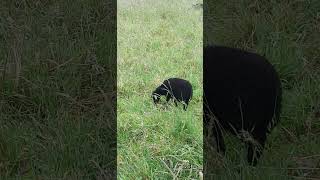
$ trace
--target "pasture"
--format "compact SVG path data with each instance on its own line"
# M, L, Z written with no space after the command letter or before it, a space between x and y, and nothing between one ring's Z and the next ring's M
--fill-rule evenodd
M118 66L118 81L117 92L118 104L117 108L118 138L118 179L170 179L174 178L185 179L198 178L198 174L202 169L203 158L202 153L203 146L202 133L202 10L193 7L194 1L185 0L181 1L157 1L153 0L133 1L118 1ZM180 103L177 109L172 102L168 105L162 104L155 106L150 95L164 80L171 77L179 77L190 81L193 87L193 97L186 112ZM162 98L163 103L166 98Z

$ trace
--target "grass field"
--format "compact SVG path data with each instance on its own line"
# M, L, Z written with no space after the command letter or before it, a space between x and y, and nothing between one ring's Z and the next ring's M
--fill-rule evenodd
M184 0L175 2L167 0L161 1L150 0L134 1L120 0L118 4L118 89L118 106L117 110L118 114L118 179L186 179L197 178L202 168L203 157L202 128L202 9L193 8L197 1ZM193 86L194 94L187 111L182 111L182 105L177 108L171 105L162 104L156 107L151 100L151 92L168 77L179 77L189 80Z
M106 3L99 0L81 1L38 1L2 0L0 4L0 179L110 179L110 175L115 177L116 163L116 118L115 113L116 85L116 33L114 17L116 13L110 2Z
M296 1L286 0L282 1L272 0L268 1L232 0L218 0L214 1L206 1L204 12L204 42L237 47L261 54L268 58L274 64L280 75L284 91L283 98L283 109L280 122L269 137L265 152L257 168L247 167L245 157L246 151L236 138L229 136L227 139L227 157L222 159L214 152L205 152L211 159L209 175L215 179L277 180L290 179L320 179L320 62L320 1L315 0L305 1Z
M115 33L112 22L115 14L108 1L93 0L65 1L39 1L1 0L0 5L0 179L109 179L118 164L118 179L198 179L199 173L203 171L202 102L202 52L203 38L202 31L204 23L204 43L212 43L238 47L262 54L273 63L281 76L284 92L283 110L280 123L269 137L264 154L256 168L247 166L245 160L245 150L238 140L231 136L226 136L227 155L223 158L214 152L209 152L211 172L215 179L275 180L292 179L320 180L320 0L314 0L262 0L258 1L246 0L225 0L205 1L211 4L210 11L205 11L205 22L201 21L203 12L200 6L193 6L203 1L189 0L174 1L138 0L118 0L117 42L118 48L116 55ZM175 76L189 80L193 84L194 94L187 111L183 111L181 105L177 108L171 104L154 106L151 99L151 92L167 78ZM117 95L117 125L115 118L115 101ZM116 143L119 151L116 157ZM117 135L118 142L114 143Z
M118 11L118 169L118 176L122 179L132 179L136 178L147 179L170 179L174 177L182 179L197 178L198 172L202 170L201 87L201 10L190 7L197 2L189 1L183 1L178 3L149 1L120 1ZM261 54L267 57L279 72L284 90L283 107L281 122L269 137L264 154L256 168L246 166L245 149L238 140L231 136L226 137L228 147L227 156L222 158L214 152L207 152L211 161L211 172L215 179L320 179L320 143L319 139L320 131L319 115L320 107L320 53L319 28L320 22L319 15L320 3L316 1L253 1L243 0L239 2L234 0L226 1L219 0L207 2L213 6L205 10L204 33L204 43L211 43L237 47ZM195 87L195 95L190 109L185 113L179 109L173 108L154 107L150 98L150 92L166 78L173 76L179 76L190 80Z

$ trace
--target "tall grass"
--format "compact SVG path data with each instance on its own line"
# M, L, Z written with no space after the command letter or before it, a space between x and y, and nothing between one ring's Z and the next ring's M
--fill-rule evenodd
M115 174L116 158L116 124L115 109L116 71L116 39L115 18L114 4L96 0L88 1L12 1L3 0L0 4L0 127L0 179L13 179L17 178L28 179L48 179L52 178L65 179L105 179Z
M319 155L320 143L319 139L320 131L319 115L320 93L320 42L319 29L320 25L319 16L320 2L315 0L307 1L280 1L274 0L266 1L232 0L228 1L219 0L215 1L206 1L204 5L204 44L217 44L240 48L261 54L271 61L280 74L284 91L283 105L280 123L269 136L266 150L257 168L248 167L245 162L245 150L235 138L227 138L228 147L227 158L222 158L214 152L206 150L204 156L211 159L210 174L217 179L288 179L296 178L320 179Z

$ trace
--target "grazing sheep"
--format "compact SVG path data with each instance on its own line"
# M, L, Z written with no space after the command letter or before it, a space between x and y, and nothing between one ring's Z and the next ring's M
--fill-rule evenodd
M166 99L167 103L172 98L174 102L177 107L177 103L176 101L182 102L184 110L186 110L189 103L189 101L192 97L192 85L187 81L183 79L175 78L170 78L166 80L154 91L153 90L152 97L155 104L159 103L160 97L162 95L166 96Z
M259 55L238 49L218 46L206 46L203 51L204 61L204 70L203 74L204 88L203 106L204 110L204 135L209 138L209 142L213 143L213 136L216 142L218 152L225 154L226 148L224 143L222 129L230 132L245 141L248 147L247 161L251 165L255 166L258 160L261 155L266 141L267 135L279 120L281 108L281 99L282 93L280 80L277 73L271 64L263 57Z

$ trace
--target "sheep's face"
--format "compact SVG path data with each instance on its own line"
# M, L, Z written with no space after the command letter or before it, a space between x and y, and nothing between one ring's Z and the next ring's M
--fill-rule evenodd
M160 95L154 92L152 94L152 98L155 104L157 104L158 103L160 99Z
M163 84L157 88L155 89L157 90L153 91L152 96L152 98L155 104L156 104L160 101L160 97L163 95L167 95L168 91Z

